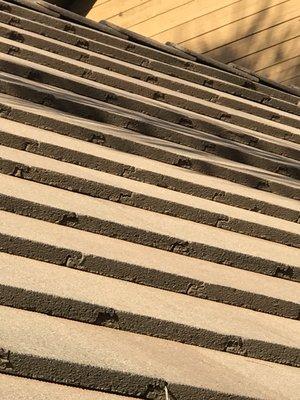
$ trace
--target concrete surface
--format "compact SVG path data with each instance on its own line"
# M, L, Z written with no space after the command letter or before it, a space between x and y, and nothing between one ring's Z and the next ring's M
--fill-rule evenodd
M1 304L53 315L106 326L208 348L240 354L247 356L295 366L300 365L298 322L247 310L240 308L138 285L105 277L96 276L79 271L74 271L48 264L9 255L1 254L1 284L8 288L2 287ZM286 330L290 331L288 337L283 337Z
M115 209L120 209L120 218L124 218L123 207L133 214L130 219L123 222L127 224L130 223L141 229L154 232L174 239L170 241L166 238L166 244L164 249L172 250L176 252L172 245L178 243L182 249L176 250L197 258L203 258L213 261L222 263L223 257L230 254L233 266L249 269L253 267L249 266L255 259L258 264L257 269L263 272L264 268L276 268L283 264L298 269L300 265L298 261L299 250L260 239L254 238L248 236L226 231L220 231L218 228L199 224L190 221L180 220L173 217L165 216L141 210L128 208L121 205L115 205ZM105 185L120 187L120 183L113 183L124 178L109 175L98 171L93 171L94 174L98 176ZM53 164L55 163L60 173L67 174L68 168L73 167L68 164L49 159ZM113 206L109 205L106 212L108 218L112 216ZM32 160L40 156L28 154L21 154ZM201 245L208 246L204 254ZM93 208L93 213L97 212L98 205ZM54 195L53 201L55 205L56 200ZM101 204L100 198L96 204ZM108 203L102 202L103 207ZM45 199L49 200L47 194ZM100 211L102 218L104 214ZM47 163L43 166L47 168ZM128 180L130 184L133 182ZM73 208L71 212L75 212ZM64 192L59 192L63 195ZM123 223L117 220L114 221Z
M141 184L133 192L142 194L152 198L146 203L131 200L131 205L197 222L215 226L220 228L261 238L280 243L299 247L299 228L297 224L287 222L281 219L269 217L256 213L221 204L217 202L203 199L180 193L155 187L151 192L147 189L149 185ZM148 174L146 170L136 171L136 166L117 163L119 152L88 143L80 143L81 152L77 150L79 145L78 140L61 136L54 133L50 134L46 131L39 131L22 124L17 125L20 136L14 134L15 130L11 121L4 120L3 127L4 131L0 138L0 144L19 149L25 149L30 153L34 153L95 169L132 179L130 172L140 174L135 180L142 180L151 183L159 181L160 176L165 182L166 178L163 174L152 173ZM178 181L176 187L182 182ZM11 129L6 128L11 124ZM171 185L172 190L176 189Z
M176 184L176 189L181 191L185 190L189 193L194 193L201 197L206 196L211 199L215 199L222 202L226 201L235 206L237 202L242 207L247 207L247 202L249 209L257 209L261 212L271 212L272 207L265 202L278 206L273 211L276 215L280 212L281 217L290 218L285 214L289 214L283 207L291 209L297 213L290 211L292 220L297 220L300 212L298 202L282 196L278 196L272 193L264 192L211 176L201 174L154 160L150 160L143 157L142 159L132 154L118 153L114 152L112 158L119 162L131 165L134 161L133 167L138 168L142 168L152 172L159 173L161 176L160 181L165 175L175 178L180 179L180 184ZM51 128L57 130L65 135L87 140L94 134L99 136L99 141L103 133L111 132L125 138L126 131L109 125L105 125L105 131L103 124L91 122L92 121L72 117L67 114L60 113L60 122L58 127L53 110L45 107L37 106L33 109L31 103L19 100L2 94L3 101L11 110L15 109L16 112L11 112L14 119L22 119L23 115L30 115L30 125L39 123L43 117L50 118ZM79 145L84 149L89 146L88 150L93 155L99 156L101 151L107 158L107 152L112 151L103 147L91 146L81 141L76 141L73 150L78 150ZM10 132L14 131L12 121L6 121L2 119L5 131L7 128L7 123L10 123ZM134 146L130 151L137 151L138 147L142 142L135 141ZM129 138L139 139L141 135L137 135L131 132ZM52 136L45 129L42 134L46 138ZM126 142L121 142L119 150L127 146ZM146 154L150 153L151 149L149 146L145 148ZM24 125L17 125L20 130ZM48 125L47 118L43 124ZM195 185L200 186L197 192ZM116 143L108 143L109 147ZM153 154L152 157L157 157L157 154ZM157 186L159 180L154 182ZM78 126L80 126L80 131L78 132ZM189 185L184 185L185 181ZM56 140L62 140L57 137ZM161 173L163 168L164 174ZM21 131L24 135L24 130Z
M104 393L81 389L64 385L60 385L52 383L8 375L0 374L0 385L1 399L6 400L62 400L128 400L129 397L115 395L107 393Z
M45 26L38 23L20 18L11 21L11 14L2 12L0 18L2 22L0 26L4 37L8 37L12 38L10 32L17 32L23 36L23 43L29 46L43 49L47 48L47 51L54 52L69 58L77 60L82 60L91 65L105 68L109 66L116 72L147 81L147 77L151 77L151 83L197 97L208 100L212 98L212 95L216 95L216 101L218 103L242 110L268 118L270 118L271 112L271 108L263 104L256 106L249 100L242 98L237 99L232 95L220 90L194 83L156 71L151 73L151 64L150 62L148 68L125 61L129 56L132 62L136 59L124 51L123 59L119 60L115 58L118 53L117 48L108 46L103 43L97 42L93 43L98 46L102 45L103 53L96 53L85 48L78 49L78 47L67 42L74 43L77 37L70 33L59 31L47 25L47 37L41 35L45 32ZM281 123L293 124L292 119L298 119L296 115L291 115L292 109L290 108L290 113L281 109L273 110L274 114L285 118L280 119ZM285 109L284 104L280 104L281 108ZM252 96L252 100L255 100L255 96ZM55 37L63 40L56 40ZM279 105L275 103L274 107ZM106 55L110 53L110 57ZM246 93L248 89L244 89Z
M97 276L48 264L0 253L0 282L2 286L0 300L2 305L31 310L57 316L133 332L227 352L289 365L300 366L300 340L298 332L298 321L290 320L202 299L195 298L105 277ZM289 335L284 335L287 330Z
M68 383L76 369L80 372L75 378L77 384L81 382L84 375L91 372L89 380L85 380L84 387L103 388L108 383L112 373L119 378L117 390L125 394L134 383L137 391L145 390L148 378L161 379L168 383L169 389L179 400L186 398L190 385L198 397L190 398L207 398L208 391L221 392L220 394L214 393L215 399L222 398L222 393L235 395L236 399L246 397L261 399L288 400L297 400L299 390L299 377L298 370L292 367L256 360L202 348L115 330L109 328L89 325L11 308L1 307L0 318L11 322L2 326L1 347L5 349L2 353L2 359L6 359L6 367L17 373L22 373L26 367L29 375L34 373L36 377ZM185 385L181 393L177 396L177 385ZM110 380L110 390L115 391L116 387Z
M35 12L1 0L2 9L6 12L12 13L16 16L37 22L42 25L42 31L44 31L46 26L50 26L56 29L54 37L60 41L66 43L74 44L78 41L77 37L81 36L82 42L79 47L87 47L97 53L103 53L103 43L108 45L116 58L121 60L134 59L138 59L137 64L145 66L156 71L162 71L168 74L183 76L186 80L190 80L197 83L201 82L201 73L206 81L207 77L214 81L214 85L221 85L222 91L231 90L228 92L243 97L248 95L252 100L261 101L267 93L269 97L267 104L274 106L274 104L290 102L291 105L297 104L297 97L284 92L258 83L250 85L248 80L244 79L239 76L227 73L216 68L212 68L202 64L188 61L171 55L165 52L157 51L152 47L140 45L139 43L131 43L128 47L128 41L120 39L121 34L118 30L114 30L113 35L108 35L103 32L92 30L71 21L66 22L62 20L40 13ZM109 28L103 25L97 29ZM279 99L285 100L282 102L277 100Z
M0 347L0 392L9 398L84 398L99 399L135 398L162 400L297 400L299 391L299 284L300 210L299 205L300 113L296 91L222 64L207 63L203 57L164 45L106 23L97 24L41 1L0 0Z
M87 98L59 88L57 93L55 87L34 82L5 73L1 73L0 90L7 94L17 93L20 98L29 98L36 103L45 103L45 98L55 100L56 107L64 111L66 107L71 113L99 121L113 122L116 126L125 126L133 130L137 130L144 134L149 128L150 136L156 136L164 140L159 143L161 150L169 150L170 145L165 139L177 142L174 138L178 135L182 138L181 132L176 132L177 124L166 122L155 124L155 118L144 115L136 111L132 111L130 118L123 107L112 105ZM236 182L274 192L294 199L299 197L299 186L297 180L270 172L266 172L259 168L242 164L211 154L208 161L207 153L197 149L203 148L203 143L198 146L195 142L199 142L196 131L192 135L182 135L188 140L181 144L176 144L176 149L171 150L172 155L187 158L190 168L210 175L215 174L220 177ZM2 69L10 72L13 66L5 61L2 65ZM72 89L75 83L71 80L67 89ZM191 151L186 145L196 147L197 151ZM67 80L65 75L59 79L66 84ZM287 164L286 169L294 168ZM298 177L298 172L294 171L294 175ZM27 69L25 76L31 72ZM122 100L127 104L128 98ZM137 106L137 110L142 111ZM86 94L86 88L83 93ZM107 98L107 92L104 97Z
M160 87L160 94L163 99L166 108L172 110L174 106L181 108L184 100L184 108L189 111L187 114L191 117L197 118L196 114L205 115L209 117L218 117L221 113L230 114L230 122L231 124L245 127L275 135L274 131L287 129L285 125L289 125L292 127L299 128L299 122L297 118L283 117L277 114L263 112L258 108L257 112L252 112L252 117L246 112L244 112L239 109L233 109L218 103L218 108L213 104L212 95L203 99L180 92L174 88L168 88ZM117 88L124 89L151 99L156 97L154 95L157 91L157 87L151 83L145 82L141 85L139 81L127 75L126 73L120 74L103 70L100 66L91 66L81 61L74 60L70 66L66 51L56 51L56 57L59 57L61 63L67 63L68 67L64 71L80 75L79 68L89 68L92 72L91 77L86 78L100 82L103 80L112 86ZM33 47L40 47L39 52L39 63L50 66L52 65L51 60L52 54L42 49L48 48L48 44L44 43L40 46L36 44L38 36L36 34L34 42L32 36L28 45L23 43L18 45L21 49L25 50L27 55L26 59L33 61L34 57L32 53ZM28 37L27 33L17 28L11 28L9 25L1 24L0 28L3 38L1 38L1 50L5 48L2 44L11 45L15 43L4 36L11 38L13 32L22 36ZM104 73L108 77L102 79ZM271 120L266 123L265 118ZM28 56L31 51L32 57ZM147 81L151 82L149 77ZM42 58L43 55L46 61Z
M65 242L58 243L42 240L38 235L25 236L22 240L13 237L22 233L7 229L2 234L12 236L2 236L4 246L2 250L45 261L49 261L55 264L81 269L91 272L114 277L177 292L210 299L240 306L252 308L293 318L298 318L299 308L299 295L295 283L274 279L270 277L242 270L236 273L236 269L230 267L199 260L195 260L174 254L171 261L168 253L156 250L161 260L154 264L153 250L150 264L143 266L140 260L139 265L129 264L114 261L111 257L108 266L106 260L95 256L91 259L82 255L87 253L87 249L82 247L82 239L79 232L66 228L68 232L73 234L70 238L75 240L71 248L66 248L62 251L62 246ZM57 229L55 233L60 241L60 227L51 227ZM22 217L22 221L29 222L27 218ZM181 269L184 260L185 269ZM14 217L15 222L21 219ZM167 256L164 261L161 255ZM3 213L7 218L10 214Z
M222 110L222 106L215 107L214 101L205 102L206 105L197 104L190 108L195 109L198 113L186 111L189 98L177 99L177 91L170 91L166 93L157 92L157 86L145 83L140 87L140 80L133 79L129 81L120 74L115 74L100 67L95 71L86 68L86 64L74 61L70 63L68 58L64 57L60 60L61 67L65 72L55 70L57 57L53 58L52 54L41 50L37 53L33 51L32 47L17 43L11 40L1 39L0 46L3 71L10 72L9 68L11 57L4 54L11 54L11 47L18 56L18 60L14 57L14 63L18 64L18 74L26 78L28 74L23 71L29 68L36 77L34 81L39 81L68 90L84 96L88 93L88 97L102 101L108 96L113 100L109 102L119 107L132 109L135 115L139 112L158 118L167 123L176 123L169 128L177 131L177 135L168 136L168 140L184 145L193 144L190 146L201 150L205 144L209 153L215 153L237 161L246 159L254 165L263 167L272 170L271 158L264 157L265 164L263 166L261 157L265 154L259 150L255 152L250 148L238 142L243 142L252 146L255 141L255 147L280 154L273 161L282 161L288 167L291 161L280 156L281 152L289 154L289 146L284 146L284 139L281 143L281 151L277 149L271 138L273 136L299 143L298 132L299 123L295 120L294 124L298 127L289 127L288 131L282 130L286 125L278 124L270 127L271 121L260 118L263 122L256 123L264 127L252 126L251 121L256 119L253 115L243 123L238 122L241 117L235 117L230 114L228 108ZM179 133L180 125L185 125L188 129ZM252 135L253 130L266 132L259 137L259 133ZM69 82L74 80L78 84L74 87ZM192 139L193 130L199 133ZM212 117L205 117L208 109ZM269 118L280 120L280 118L273 115ZM184 119L191 122L184 123L180 121ZM181 114L183 106L185 114ZM232 125L231 121L239 126ZM171 106L172 101L176 106ZM60 79L63 73L63 81ZM163 138L161 132L159 137Z

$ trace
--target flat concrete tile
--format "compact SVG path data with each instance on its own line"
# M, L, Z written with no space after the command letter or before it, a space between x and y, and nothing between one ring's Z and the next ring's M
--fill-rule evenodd
M202 185L227 192L244 196L261 201L269 202L276 205L293 209L299 211L299 205L297 201L289 198L264 191L258 190L223 179L213 176L204 175L194 171L190 171L185 169L172 166L164 162L163 167L164 173L176 178L182 179L197 184ZM70 128L77 126L81 126L99 133L104 133L114 135L119 138L128 140L128 131L121 128L85 119L58 111L36 104L6 95L1 93L0 98L4 100L6 105L18 110L36 114L34 118L38 118L39 115L52 118L56 121L58 113L61 121L70 124ZM160 146L154 144L160 144L165 142L153 137L147 137L130 131L130 140L134 141L138 144L146 144L151 147L160 149ZM144 168L147 170L153 170L152 160L145 160L140 167ZM122 158L123 162L128 164L134 155L123 153ZM161 173L162 170L159 162L156 167L156 171ZM79 140L78 146L84 146L83 142ZM166 150L170 152L173 148L169 146ZM116 159L119 160L121 156Z
M6 400L70 400L129 400L129 397L115 395L77 388L69 386L46 382L8 375L0 374L0 385L1 399Z
M57 157L62 159L64 154L69 150L78 152L80 148L81 158L91 156L99 158L99 169L101 169L101 160L103 159L122 164L129 168L138 168L146 172L151 172L179 180L180 187L180 180L189 183L195 183L192 179L197 174L183 170L180 168L138 156L132 155L119 151L58 134L1 118L0 121L2 131L10 134L18 140L19 137L59 147L60 151ZM300 230L297 224L280 219L280 215L276 218L264 215L257 212L252 212L247 210L194 196L178 192L172 191L153 185L151 188L151 196L207 211L226 215L230 218L236 218L244 221L247 223L253 223L299 234ZM149 186L142 183L131 189L150 196ZM236 184L232 184L236 191L232 190L231 194L242 193L244 188ZM295 200L290 199L290 204L300 211L299 203ZM286 198L274 195L275 203L286 200ZM204 176L199 173L199 184ZM262 193L257 190L257 196L262 198ZM213 189L214 185L209 186Z
M288 400L298 400L299 386L299 374L296 368L278 365L264 361L248 359L243 357L168 341L115 330L103 327L89 325L11 308L0 307L0 320L9 320L9 324L1 324L1 347L9 351L12 368L19 369L18 365L14 365L14 354L18 353L25 362L25 355L78 364L114 371L140 375L162 379L170 384L188 385L197 388L203 388L225 393L251 397L259 399ZM51 376L57 379L62 375L61 368L54 367L59 364L55 362L51 371ZM31 370L38 371L39 367L39 360L31 358Z
M273 297L277 297L288 301L299 302L299 298L296 283L230 267L181 255L106 237L78 230L9 213L1 212L1 219L0 223L1 233L14 237L20 237L30 241L39 242L60 248L64 248L86 254L92 254L96 256L136 265L140 267L160 272L168 273L209 283L232 287L242 290Z
M101 307L111 308L136 315L141 315L200 329L204 329L224 335L229 335L292 347L300 347L300 338L298 332L298 321L287 319L224 304L201 299L157 289L106 277L86 273L16 256L0 253L0 280L1 284L39 293L42 293L86 303ZM285 335L287 330L290 335Z
M114 221L123 224L132 225L139 228L175 238L179 240L198 243L209 246L223 249L225 251L231 251L259 258L298 267L300 266L298 249L260 239L223 230L213 227L155 213L97 199L90 202L91 207L87 213L95 217L99 216L105 219L113 218L113 213L115 214ZM55 192L60 198L60 205L64 201L64 207L70 207L70 200L63 201L63 196L69 196L62 191L57 191L47 186L41 187L41 190L37 189L35 196L32 191L40 186L34 185L25 185L24 190L28 189L28 199L31 195L31 199L39 202L37 196L41 196L44 191L44 202L50 202L50 197L53 192L52 205L57 205L57 198ZM71 169L86 170L86 168L79 167L27 153L20 152L23 157L28 159L27 163L30 165L38 158L44 168L48 168L48 164L55 165L57 171L64 174L68 174ZM125 188L126 184L131 186L132 183L137 186L142 184L141 183L97 171L88 170L101 179L101 182L108 185ZM82 203L82 208L71 206L73 212L85 212L88 202L85 202L84 197L78 197L78 204ZM15 150L3 148L3 153L7 156L9 152L14 154ZM11 191L16 190L10 179L12 186ZM148 185L150 195L152 185ZM20 189L19 196L23 193L23 189ZM7 177L3 176L4 180L8 181ZM265 262L261 261L262 266ZM128 216L126 219L126 212Z

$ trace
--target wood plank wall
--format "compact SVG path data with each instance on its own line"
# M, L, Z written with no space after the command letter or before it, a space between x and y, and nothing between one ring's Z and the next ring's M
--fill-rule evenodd
M94 1L87 16L92 19L98 21L106 19L116 24L152 38L162 42L171 41L212 57L224 62L234 62L265 75L277 81L300 86L300 26L299 22L300 10L300 0L99 0Z

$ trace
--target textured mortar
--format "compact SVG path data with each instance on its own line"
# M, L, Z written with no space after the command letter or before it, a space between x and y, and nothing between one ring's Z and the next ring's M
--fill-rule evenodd
M296 247L300 247L299 235L278 229L261 225L257 223L244 221L241 219L232 218L222 214L211 212L157 199L153 197L146 200L145 197L139 201L137 194L131 196L129 205L197 222L248 235ZM41 142L33 141L3 132L0 138L0 144L10 147L62 161L94 169L103 171L128 178L157 185L160 181L161 186L172 188L176 187L184 181L176 182L174 178L168 178L165 176L143 170L135 169L133 167L108 160L84 153ZM1 169L1 159L0 161L0 171Z
M279 194L286 197L295 198L299 197L300 190L297 187L287 184L288 178L283 179L279 182L270 178L262 177L232 168L196 158L183 157L174 153L165 151L155 147L153 152L150 153L151 146L148 146L147 153L140 153L138 146L134 145L134 149L130 150L134 154L143 155L156 160L185 167L208 175L212 175L255 188L262 190ZM149 122L138 121L133 118L114 113L107 112L97 107L85 104L62 97L58 94L47 94L47 91L43 91L30 88L11 81L4 80L0 80L0 91L9 95L14 95L25 100L30 100L36 103L53 107L61 111L92 119L101 122L110 123L136 131L140 130L140 123L143 130L147 127L154 136L157 131L161 132L162 129L155 127ZM12 118L12 110L2 106L1 116L8 119ZM107 135L103 134L105 140L101 139L101 144L107 145ZM21 122L30 123L31 116L27 113L26 120ZM127 147L126 152L130 152Z

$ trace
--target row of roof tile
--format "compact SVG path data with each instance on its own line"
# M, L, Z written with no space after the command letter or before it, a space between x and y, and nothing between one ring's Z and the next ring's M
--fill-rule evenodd
M0 0L0 315L3 322L0 329L0 390L8 400L21 393L21 398L79 398L111 400L137 398L158 400L215 399L298 399L300 354L299 345L299 237L299 94L297 89L283 86L232 65L226 65L170 44L163 45L103 21L99 24L42 1L18 0Z

